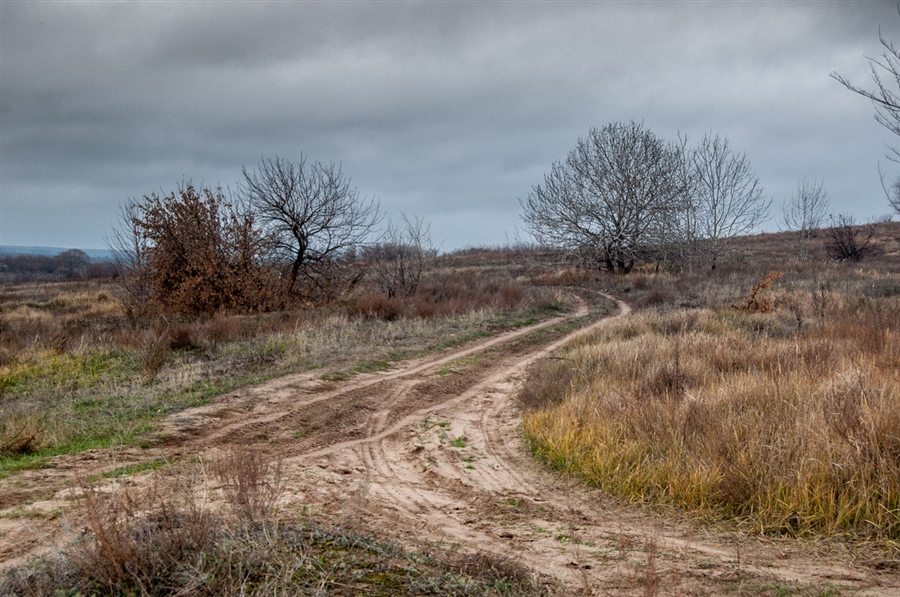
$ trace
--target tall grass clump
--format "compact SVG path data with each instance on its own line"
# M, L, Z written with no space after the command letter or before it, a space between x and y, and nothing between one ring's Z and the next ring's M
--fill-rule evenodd
M734 517L759 531L792 534L845 533L890 540L900 539L900 321L900 296L854 298L831 294L824 309L813 293L798 290L790 297L793 308L755 314L730 307L639 313L571 343L562 356L569 367L543 367L535 384L526 384L526 403L538 406L525 413L525 432L535 454L558 469L629 500L666 502L697 512ZM545 400L534 394L544 388L552 394Z

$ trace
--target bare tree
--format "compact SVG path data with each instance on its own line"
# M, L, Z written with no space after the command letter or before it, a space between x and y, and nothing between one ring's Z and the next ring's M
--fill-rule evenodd
M661 263L683 269L692 270L700 233L698 217L697 199L691 191L694 186L695 174L690 166L688 143L687 137L679 135L676 146L679 156L679 175L681 179L680 185L683 192L679 195L675 195L667 205L663 207L662 217L657 219L657 225L653 234L654 240L650 243L654 246L658 267Z
M763 190L745 154L734 153L725 137L707 133L690 155L691 166L694 174L692 191L694 198L692 207L697 210L697 222L700 233L708 242L708 248L713 270L726 251L731 239L748 233L767 219L771 201L763 197Z
M402 295L411 296L415 294L429 258L433 257L435 252L431 244L430 226L418 217L409 218L403 214L401 223L390 222L379 243L366 249L364 255L371 261L374 275L379 288L389 297Z
M900 136L900 49L892 42L879 33L879 40L882 47L882 55L878 58L867 58L870 64L870 71L872 79L875 85L875 89L870 91L854 84L847 78L835 72L831 72L831 77L838 81L848 89L870 100L875 108L875 120L896 135ZM900 162L900 150L893 148L894 160ZM900 4L897 11L900 13Z
M828 229L828 240L826 244L826 252L829 258L839 261L859 261L875 250L871 243L876 234L875 226L869 224L861 226L855 224L853 216L840 214L832 223L832 227Z
M601 129L591 129L586 139L580 139L564 163L554 163L544 179L544 184L535 186L523 204L523 218L531 233L541 244L563 248L580 255L592 253L596 264L614 272L626 273L632 269L641 252L656 240L664 218L684 192L683 180L679 174L680 159L676 146L660 139L640 123L611 123Z
M897 214L900 214L900 179L897 179L891 187L888 193L888 200L890 205Z
M831 76L849 90L870 100L875 108L875 120L895 135L900 136L900 49L879 32L879 39L882 51L879 58L868 58L871 77L876 89L870 91L854 84L845 76L832 71ZM899 177L889 191L885 188L887 198L891 207L900 215L900 179ZM900 149L892 147L888 156L892 161L900 162ZM898 14L900 14L900 4L898 4Z
M323 278L323 270L336 261L346 251L364 242L381 219L377 201L361 199L356 189L350 186L350 179L334 164L309 163L302 154L298 162L292 162L279 158L263 159L253 174L243 169L244 180L238 191L273 242L281 258L290 264L288 279L288 291L293 292L301 275L319 284Z
M808 259L810 241L814 235L822 226L825 220L829 206L828 194L821 180L810 180L805 178L798 183L797 191L790 200L786 201L783 205L782 223L786 229L798 233L799 237L798 247L800 259L804 260Z

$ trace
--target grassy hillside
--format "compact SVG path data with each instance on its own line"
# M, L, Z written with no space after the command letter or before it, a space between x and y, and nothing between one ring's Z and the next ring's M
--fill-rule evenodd
M730 265L714 273L639 274L604 282L639 307L638 313L568 345L558 359L535 366L520 398L529 408L524 429L535 455L557 469L632 501L670 503L694 512L737 519L748 528L763 532L799 534L840 533L895 542L900 534L900 225L881 225L875 254L859 262L794 261L789 234L743 238ZM821 239L813 254L822 255Z

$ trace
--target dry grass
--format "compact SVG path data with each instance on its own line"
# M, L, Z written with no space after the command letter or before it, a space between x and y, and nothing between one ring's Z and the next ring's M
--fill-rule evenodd
M410 300L397 317L349 316L343 304L276 313L242 316L223 314L213 317L161 317L138 322L129 321L108 282L36 283L0 286L0 478L23 467L40 466L43 457L104 446L141 442L152 432L155 420L173 411L203 403L219 392L286 372L321 369L323 374L351 375L373 361L386 366L395 360L461 343L555 313L566 306L552 289L529 287L497 272L489 277L476 271L433 275L422 284L423 295Z
M547 300L548 293L527 286L507 273L470 271L464 273L458 272L432 274L424 279L414 296L402 296L388 297L379 291L365 290L350 299L346 306L346 313L351 317L362 317L393 321L403 317L429 318L455 316L469 311L486 309L495 310L513 309L524 303L532 304L536 301Z
M242 519L251 521L265 519L274 513L275 505L283 491L281 462L272 465L262 452L235 447L226 451L217 461L214 467L214 472L221 483L225 497L232 509L233 514Z
M0 594L33 597L51 595L236 596L315 595L390 595L501 596L505 595L540 596L547 591L526 568L512 560L477 554L462 556L436 548L409 553L397 545L341 529L328 529L312 523L277 519L272 508L278 473L259 453L234 450L212 465L224 482L224 493L231 512L215 507L215 491L203 482L208 476L200 464L161 471L148 482L87 487L84 496L86 531L78 542L56 554L6 572L0 578Z
M841 267L830 281L822 278L822 267L801 276L786 274L773 294L769 313L751 313L731 307L752 284L722 285L700 300L676 294L676 299L719 304L690 309L646 310L568 345L558 362L538 368L524 393L527 404L539 406L526 415L525 431L535 453L557 468L630 500L667 502L694 511L734 517L758 531L796 534L843 533L889 541L900 539L900 276ZM677 288L677 279L641 281L641 285Z

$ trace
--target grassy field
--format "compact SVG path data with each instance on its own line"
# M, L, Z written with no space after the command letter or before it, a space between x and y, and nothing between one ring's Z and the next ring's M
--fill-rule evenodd
M520 283L505 272L478 271L456 272L449 268L433 272L416 297L395 300L362 291L329 306L253 316L224 315L204 318L161 318L131 323L116 298L117 288L109 283L80 282L10 285L0 288L0 479L20 469L41 466L52 456L104 446L146 444L158 419L172 412L203 403L232 388L292 372L320 370L323 379L341 379L362 372L390 368L392 362L456 345L546 317L568 308L559 291Z
M896 236L887 236L880 257L857 263L793 262L777 261L753 255L753 262L711 274L641 274L609 282L622 296L631 296L639 311L567 346L558 359L535 366L520 397L529 410L523 425L534 454L555 468L632 501L669 503L702 515L735 519L748 529L764 533L843 535L895 544L900 538L900 261Z
M329 306L258 315L129 320L109 283L79 282L0 286L0 480L24 469L52 465L52 456L104 446L149 445L162 416L209 401L230 389L294 372L313 371L324 380L340 380L551 317L572 308L558 285L580 285L605 290L631 303L636 312L576 339L552 358L534 364L519 397L524 409L524 433L535 456L560 471L629 501L674 505L709 521L733 520L752 533L845 538L896 553L900 544L900 224L882 225L878 253L860 263L827 263L816 246L811 261L797 262L789 235L747 238L717 271L657 272L647 269L621 277L574 270L526 268L501 255L463 255L432 270L416 297L391 299L360 288ZM283 491L279 466L258 452L235 448L211 461L148 462L110 475L146 475L151 481L126 485L114 494L89 485L84 498L87 526L82 541L0 576L0 594L133 595L356 594L391 595L545 595L556 590L516 561L425 545L414 550L311 519L280 519L274 504ZM209 480L222 491L225 507L208 508L195 491ZM659 594L657 585L640 581L644 594ZM453 361L438 376L472 364Z

